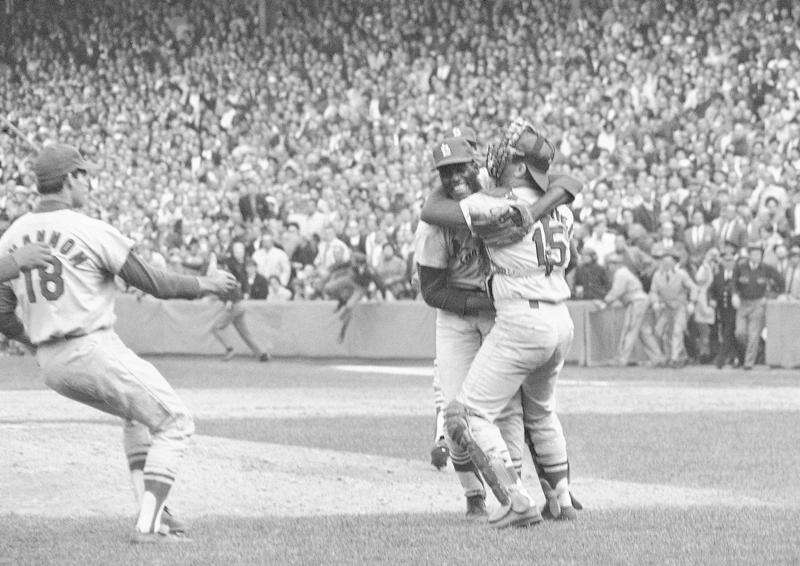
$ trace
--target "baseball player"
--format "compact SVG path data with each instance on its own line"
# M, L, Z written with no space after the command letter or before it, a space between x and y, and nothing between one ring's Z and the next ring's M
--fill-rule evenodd
M485 288L488 265L483 246L466 228L456 229L441 228L420 222L416 233L415 257L422 296L427 304L437 309L436 334L435 394L442 409L458 392L475 355L494 322L493 306ZM453 199L459 200L481 190L473 149L465 138L447 138L433 147L433 159L440 176L443 190ZM451 454L454 468L465 493L467 518L480 518L486 516L484 484L476 467L466 452L453 445ZM509 448L514 466L521 468L523 438L521 402L518 393L497 419L497 423ZM443 409L437 413L437 443L432 452L432 464L437 465L438 448L447 446L443 426ZM439 467L446 465L446 455Z
M170 274L151 268L133 252L133 242L108 224L77 212L88 200L87 164L76 148L58 143L44 147L31 162L41 197L38 209L19 218L0 238L0 258L30 241L45 243L53 252L48 267L23 272L15 281L0 285L0 331L11 338L25 340L36 347L36 359L48 386L64 396L124 419L124 446L139 504L133 540L140 543L185 541L184 527L164 509L186 442L194 430L192 415L157 369L126 348L114 331L115 276L158 298L195 298L207 293L227 293L237 285L232 275L220 271L209 278ZM19 304L22 322L14 313Z
M563 430L555 411L555 386L573 335L573 324L564 301L571 295L564 275L571 258L570 246L572 215L568 207L560 206L530 226L522 240L504 245L486 242L493 273L489 285L496 309L495 324L478 352L455 400L448 405L445 417L448 432L454 443L469 453L502 505L488 520L491 527L525 526L541 521L542 515L515 472L509 451L494 421L521 387L525 433L546 499L548 515L558 519L574 519L579 507L569 492L569 467ZM544 200L552 183L574 195L580 188L580 182L565 176L550 178L547 173L555 152L552 145L527 122L516 120L508 126L501 144L489 148L486 169L508 196L497 197L485 192L469 196L458 203L469 226L483 226L486 220L506 215L508 206L525 210L539 200Z

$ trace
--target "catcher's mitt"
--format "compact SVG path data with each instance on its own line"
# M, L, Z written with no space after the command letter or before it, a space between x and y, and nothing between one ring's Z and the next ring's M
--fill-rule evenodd
M471 213L472 232L483 241L485 245L492 247L503 247L517 242L523 239L531 229L534 221L526 206L520 203L509 203L508 205L492 208L488 215Z

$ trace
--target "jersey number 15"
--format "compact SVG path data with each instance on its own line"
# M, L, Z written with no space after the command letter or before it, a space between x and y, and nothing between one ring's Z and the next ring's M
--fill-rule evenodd
M34 288L33 277L34 271L38 273L38 285L41 296L48 301L54 301L60 298L64 292L64 281L62 275L63 266L59 259L55 258L50 260L51 266L46 270L42 268L38 268L34 270L27 270L23 272L28 299L29 303L35 303L37 298Z

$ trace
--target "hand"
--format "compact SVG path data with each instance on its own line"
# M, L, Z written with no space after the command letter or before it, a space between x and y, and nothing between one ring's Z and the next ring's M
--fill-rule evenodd
M738 310L741 304L741 300L738 294L734 294L731 298L731 305L733 308Z
M687 303L687 313L690 317L694 312L695 310L695 306L693 303L689 303L688 305Z
M600 300L594 300L593 303L597 310L601 310L606 309L607 305L604 301Z
M713 299L710 299L709 302L709 306L713 308L716 308L717 306L717 301Z
M49 246L38 242L27 244L16 250L11 254L15 262L20 270L27 270L39 267L47 267L52 259L52 254Z
M227 272L219 270L213 274L203 277L198 278L202 292L223 295L232 291L238 286L238 281L233 275Z

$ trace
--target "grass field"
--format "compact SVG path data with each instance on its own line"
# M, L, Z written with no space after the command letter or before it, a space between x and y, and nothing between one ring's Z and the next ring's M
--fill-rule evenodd
M227 363L208 358L168 357L152 359L197 414L197 431L171 499L171 508L190 524L194 544L144 549L129 543L135 510L121 447L121 427L110 417L66 400L43 387L30 358L0 358L0 564L67 564L500 563L662 564L667 563L800 563L800 450L800 377L796 372L760 369L748 373L699 367L679 371L566 367L559 391L560 411L570 450L575 494L586 507L575 524L548 523L526 530L495 532L462 519L463 498L452 470L437 472L427 464L433 426L429 367L406 362L353 366L352 362L280 361L262 365L243 358Z

